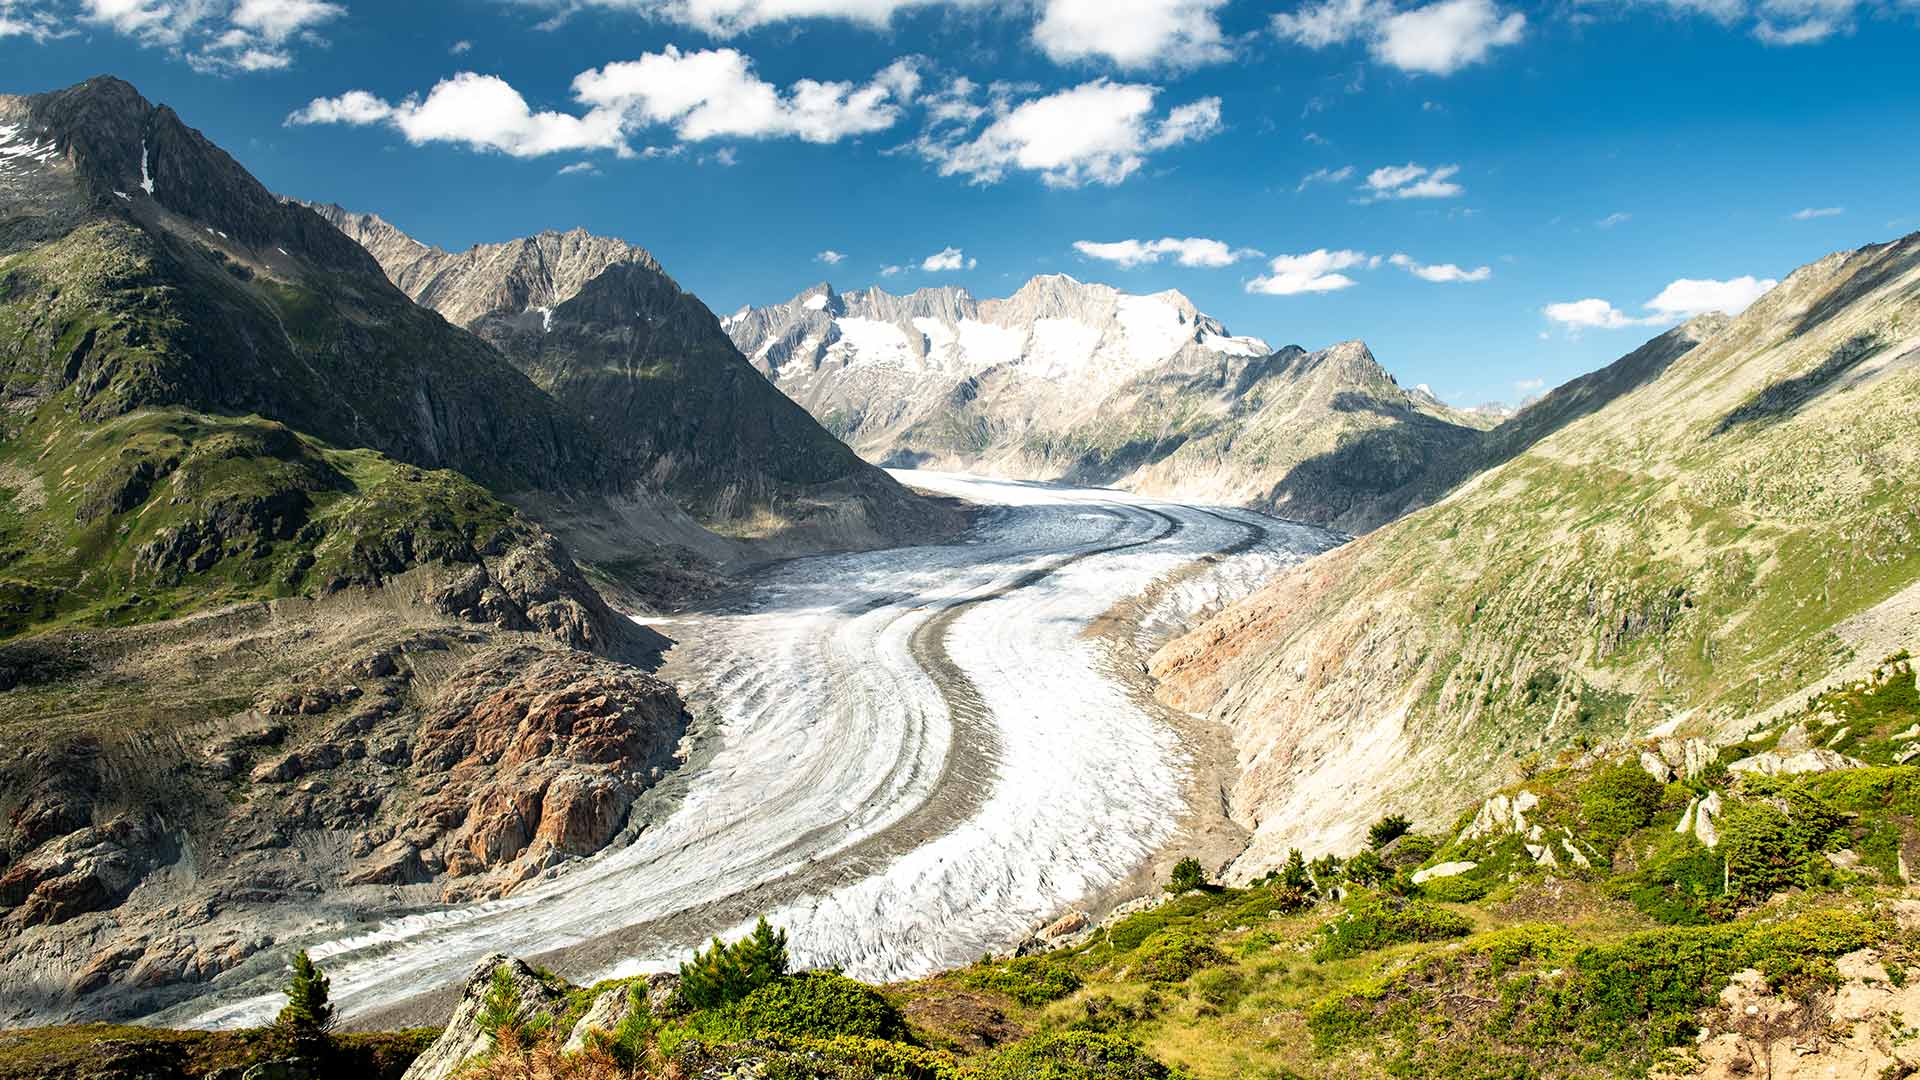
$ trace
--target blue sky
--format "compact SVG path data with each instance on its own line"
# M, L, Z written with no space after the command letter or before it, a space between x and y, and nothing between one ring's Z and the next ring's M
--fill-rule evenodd
M173 107L279 192L379 212L416 237L451 248L577 225L640 243L717 312L785 299L820 279L843 289L958 284L981 296L1005 295L1034 273L1060 271L1138 292L1177 287L1238 333L1312 347L1359 336L1399 378L1461 403L1514 399L1606 363L1691 310L1745 303L1766 283L1823 254L1920 229L1920 5L1913 0L1659 0L1521 5L1492 0L1032 0L1024 3L834 0L0 0L0 91L34 92L113 72Z

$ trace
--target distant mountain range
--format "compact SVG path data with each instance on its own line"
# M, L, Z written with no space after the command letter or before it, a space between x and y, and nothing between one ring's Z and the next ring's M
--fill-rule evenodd
M1427 391L1402 389L1361 342L1350 342L1312 353L1233 335L1176 291L1138 297L1062 275L1036 277L1007 299L977 300L959 288L925 289L900 297L875 289L843 294L820 284L777 306L744 309L721 320L734 342L771 381L870 460L1126 487L1150 493L1256 506L1284 516L1360 532L1406 509L1409 487L1431 462L1461 453L1500 415L1449 408Z

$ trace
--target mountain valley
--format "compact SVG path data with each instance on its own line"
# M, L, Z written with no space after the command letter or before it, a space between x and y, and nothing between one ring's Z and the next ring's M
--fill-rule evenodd
M1649 340L1517 408L1459 408L1397 380L1358 338L1312 349L1235 335L1177 290L1138 295L1052 272L992 300L955 286L842 292L827 284L719 318L639 245L573 228L444 251L372 213L278 196L165 105L108 76L0 105L0 1080L1242 1080L1918 1076L1920 795L1920 233L1831 253L1728 309L1612 316ZM1406 264L1476 282L1492 271Z

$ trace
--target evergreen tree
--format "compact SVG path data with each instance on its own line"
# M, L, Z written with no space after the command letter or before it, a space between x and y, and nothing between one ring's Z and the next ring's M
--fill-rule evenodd
M1188 857L1179 861L1173 868L1170 883L1166 888L1168 892L1178 894L1201 888L1205 883L1205 872L1196 858Z
M1283 886L1303 892L1311 891L1312 883L1302 852L1296 848L1290 851L1281 879Z
M788 974L787 933L770 927L763 915L750 936L730 945L715 937L707 950L696 953L694 959L680 966L681 981L678 992L681 1002L692 1008L715 1008L742 999L754 990Z
M330 980L311 960L307 952L301 949L292 959L293 974L286 990L288 1000L276 1022L291 1035L296 1045L308 1045L325 1042L334 1018L334 1009L329 999Z
M1408 832L1411 827L1411 822L1407 817L1397 814L1391 814L1383 817L1369 828L1369 846L1376 851Z

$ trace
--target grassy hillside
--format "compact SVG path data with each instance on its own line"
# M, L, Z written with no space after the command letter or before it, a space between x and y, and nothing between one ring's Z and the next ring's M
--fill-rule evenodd
M1312 849L1351 841L1365 821L1360 807L1393 802L1428 823L1447 810L1459 787L1539 752L1671 724L1693 731L1730 731L1855 659L1846 628L1920 578L1920 363L1920 236L1833 256L1800 270L1752 308L1631 391L1546 436L1436 504L1309 565L1166 648L1154 662L1167 698L1232 725L1245 769L1234 795L1235 813L1259 832L1241 869L1263 870L1295 843Z

